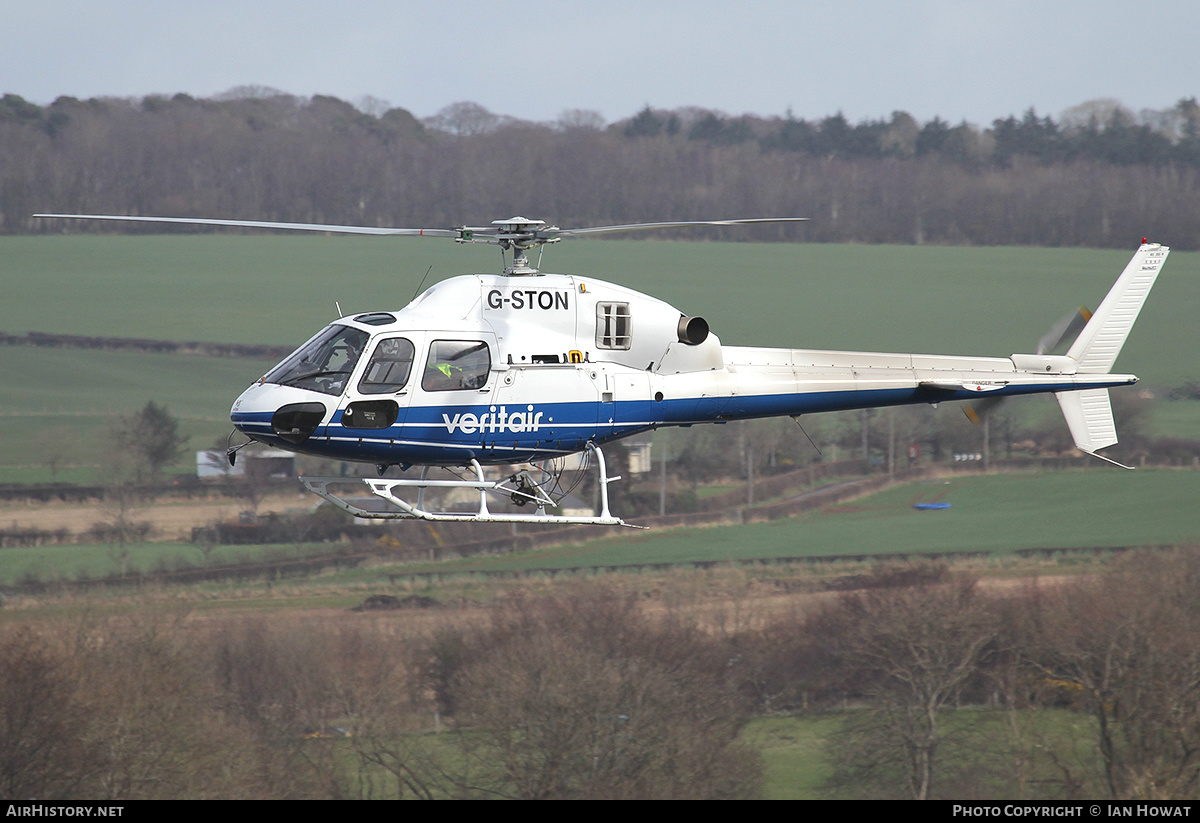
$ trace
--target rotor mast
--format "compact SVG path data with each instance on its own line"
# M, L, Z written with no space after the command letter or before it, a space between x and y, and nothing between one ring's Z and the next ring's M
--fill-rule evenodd
M500 246L502 250L512 252L511 265L504 268L503 274L507 276L524 276L538 273L538 269L530 266L526 251L535 247L540 250L545 245L559 242L562 238L548 236L544 233L562 231L556 226L549 226L543 221L516 216L508 219L491 221L491 228L462 226L458 228L459 236L455 238L455 243L482 243ZM476 236L477 232L486 234Z

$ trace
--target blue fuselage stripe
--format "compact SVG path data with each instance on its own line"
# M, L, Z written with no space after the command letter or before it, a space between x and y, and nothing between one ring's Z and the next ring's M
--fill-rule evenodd
M1032 386L1008 386L982 394L965 390L919 388L855 390L644 400L536 404L534 409L479 404L459 406L413 406L402 410L396 423L386 429L362 429L345 426L340 410L301 444L290 443L275 435L271 425L272 412L236 412L230 415L235 426L251 437L285 449L343 460L384 463L423 463L459 465L473 458L487 464L523 462L550 458L583 449L588 442L602 444L660 426L673 426L873 407L964 400L1111 386L1099 381L1095 386L1073 382Z

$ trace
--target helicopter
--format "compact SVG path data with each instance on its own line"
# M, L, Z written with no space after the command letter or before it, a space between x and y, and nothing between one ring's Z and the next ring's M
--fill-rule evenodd
M901 405L967 401L966 413L975 420L1002 399L1017 395L1054 393L1078 450L1119 466L1098 451L1118 442L1108 389L1137 382L1136 375L1109 373L1170 250L1145 238L1096 311L1050 332L1033 353L1004 358L726 346L704 320L633 289L586 276L542 273L528 254L565 239L609 233L689 227L803 222L801 217L659 222L567 229L519 216L481 226L417 229L213 219L106 215L37 214L39 218L93 219L358 234L431 237L496 245L507 255L502 273L460 275L434 284L401 308L340 316L242 392L230 409L234 429L249 439L227 450L231 465L239 449L253 442L330 459L374 464L378 478L302 477L308 490L363 518L628 526L610 511L607 486L621 478L608 475L602 447L625 437L664 427L802 414ZM601 498L598 516L552 513L562 498L563 457L582 454L595 466ZM465 489L479 497L469 512L436 506L425 500L429 489ZM333 489L360 482L387 506L380 511ZM492 512L487 495L502 494L531 512ZM391 466L420 469L418 477L384 477ZM487 479L484 466L517 467L502 479ZM449 469L450 479L430 478L431 468ZM1052 354L1074 335L1066 354Z

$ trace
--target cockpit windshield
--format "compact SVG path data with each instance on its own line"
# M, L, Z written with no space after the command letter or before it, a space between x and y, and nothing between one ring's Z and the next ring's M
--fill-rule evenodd
M369 338L368 332L337 324L328 327L265 376L265 382L313 390L332 395L341 395Z

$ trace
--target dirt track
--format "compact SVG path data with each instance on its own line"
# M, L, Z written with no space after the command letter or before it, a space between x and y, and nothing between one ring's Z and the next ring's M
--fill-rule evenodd
M134 522L149 521L154 525L154 540L189 540L192 528L207 525L220 520L236 520L240 512L248 508L245 502L235 499L192 501L166 499L147 506L134 508L129 515ZM48 503L6 503L0 506L0 523L7 527L49 530L66 529L72 534L86 533L94 523L112 521L115 514L111 506L101 503L88 504L52 502ZM259 514L299 509L311 509L315 499L305 493L268 497L259 507Z

